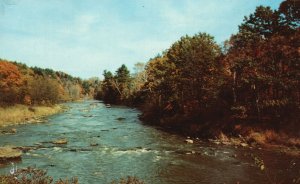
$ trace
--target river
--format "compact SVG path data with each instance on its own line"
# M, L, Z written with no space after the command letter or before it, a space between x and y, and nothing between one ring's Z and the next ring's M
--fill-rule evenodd
M85 101L65 104L71 108L66 112L49 117L45 123L14 126L17 130L16 134L8 135L0 134L0 145L29 146L45 144L41 149L33 149L23 154L22 161L15 163L20 167L35 166L42 169L46 169L50 175L56 179L77 176L80 183L109 183L122 177L135 176L149 184L198 183L225 183L229 184L246 183L264 184L273 182L292 183L300 182L300 159L285 155L279 152L272 152L267 150L254 148L246 148L213 144L199 140L195 140L194 144L186 144L185 137L165 132L155 127L145 125L137 118L140 113L137 109L119 106L106 107L103 103L96 101ZM62 138L68 139L68 144L51 146L49 142ZM255 163L254 156L264 161L266 169L262 171ZM10 165L1 165L0 174L9 173Z

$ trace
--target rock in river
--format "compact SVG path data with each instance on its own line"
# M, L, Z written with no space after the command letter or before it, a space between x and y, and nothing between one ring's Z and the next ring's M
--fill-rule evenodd
M120 117L115 120L122 121L126 119L127 118L121 117Z
M68 143L67 139L59 139L52 142L54 144L67 144Z
M90 146L98 146L100 144L96 143L92 142L94 143L90 143Z
M13 128L9 130L4 130L0 132L0 133L5 134L16 134L17 133L17 129Z
M188 143L193 144L193 140L191 139L186 139L185 142Z
M4 162L4 163L11 160L21 159L22 153L23 152L17 149L13 149L12 147L0 147L0 162Z

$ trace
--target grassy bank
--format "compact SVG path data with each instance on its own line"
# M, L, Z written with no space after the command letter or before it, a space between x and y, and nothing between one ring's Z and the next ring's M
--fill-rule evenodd
M7 107L0 107L0 127L3 126L7 126L17 124L22 124L28 122L28 123L33 122L37 122L36 120L40 119L44 117L52 115L63 111L63 107L61 105L45 106L35 106L31 107L23 105L13 105L15 106Z

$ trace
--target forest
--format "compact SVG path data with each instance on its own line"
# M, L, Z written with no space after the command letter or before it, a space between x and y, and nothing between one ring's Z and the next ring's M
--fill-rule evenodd
M202 136L211 136L223 131L232 134L246 130L250 127L266 130L282 131L299 137L300 91L299 81L300 67L299 57L300 51L300 21L299 2L293 1L283 1L277 11L268 7L260 6L256 8L255 12L245 17L243 22L239 26L239 31L219 46L210 34L201 32L192 36L186 35L182 37L170 47L147 62L140 62L135 64L133 73L123 64L115 73L105 70L103 74L104 78L101 82L97 77L85 80L71 76L63 72L35 67L29 67L24 64L6 61L2 59L0 63L0 100L1 106L9 106L15 104L36 105L49 105L72 100L77 100L86 97L98 99L110 104L120 104L139 107L142 112L141 119L150 123L179 131Z
M81 99L84 97L94 96L94 92L99 84L98 78L92 78L88 80L84 80L77 78L63 72L55 71L51 69L44 69L37 67L29 67L24 64L16 62L11 62L6 60L0 59L0 74L1 78L0 83L0 105L5 107L6 106L11 106L15 104L34 105L52 105L68 101L72 101Z
M138 106L142 111L141 119L150 123L179 131L184 133L195 134L199 136L211 136L217 134L221 131L234 135L250 129L271 130L277 132L284 132L288 134L299 136L300 94L300 63L299 59L300 49L300 14L298 1L283 1L277 10L273 10L269 7L260 6L251 14L244 17L244 21L239 26L239 31L222 44L218 45L210 34L201 32L192 36L187 35L182 37L169 48L162 53L152 58L145 64L141 62L135 65L134 73L130 74L126 66L122 65L114 74L109 71L103 71L104 79L96 98L101 99L108 103Z
M114 71L103 70L102 77L83 79L54 69L29 66L18 61L0 60L0 183L52 183L57 179L57 183L108 183L145 183L180 183L300 183L299 171L300 135L300 1L292 0L284 0L276 10L266 6L258 6L253 13L246 15L235 33L222 43L217 43L213 35L205 32L182 36L168 48L147 61L137 62L132 69L123 64ZM94 22L94 16L85 16L82 22ZM120 182L113 179L120 178Z

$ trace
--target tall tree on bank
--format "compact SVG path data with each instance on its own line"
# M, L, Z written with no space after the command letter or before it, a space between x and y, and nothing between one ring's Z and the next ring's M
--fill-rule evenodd
M16 66L12 63L5 61L0 60L0 103L5 104L10 104L15 103L20 100L18 99L20 92L20 88L23 83L23 80L20 72L17 66Z
M115 86L114 77L112 73L110 71L104 70L103 74L104 78L104 79L101 86L101 94L97 96L105 102L108 103L114 103L118 102L116 101L118 94L118 92Z
M149 101L155 103L161 114L169 116L176 114L180 114L191 117L193 116L204 117L207 111L213 107L213 105L216 101L218 93L218 86L220 85L219 76L219 67L218 58L222 52L213 39L213 37L205 33L200 33L191 37L187 36L183 37L178 41L172 45L170 49L166 52L164 56L160 56L150 60L146 70L148 79L144 88L149 89Z
M127 67L123 64L122 66L117 69L115 76L115 78L114 82L115 86L119 93L118 99L116 100L121 101L123 101L129 98L131 87L131 78L130 73Z
M299 39L299 25L293 24L298 21L296 16L289 14L295 11L288 11L282 6L290 6L292 1L284 1L281 5L279 11L274 11L267 7L258 7L255 12L245 19L239 28L239 32L231 37L230 43L231 45L225 58L226 64L231 80L233 94L234 98L233 105L233 109L238 110L243 113L237 116L245 118L250 120L253 119L257 122L265 121L280 122L299 111L299 75L300 70L299 61L299 42L295 40Z

